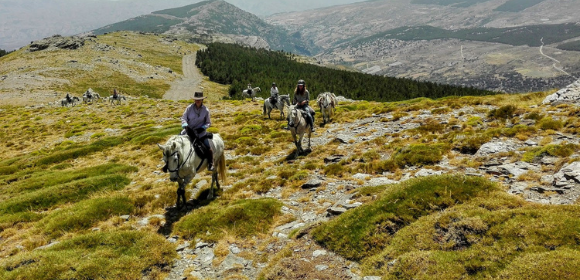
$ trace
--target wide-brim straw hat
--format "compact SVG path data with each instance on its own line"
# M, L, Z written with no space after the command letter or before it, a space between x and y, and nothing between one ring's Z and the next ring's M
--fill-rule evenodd
M206 98L206 97L203 96L203 92L195 92L193 98L193 100L202 100Z

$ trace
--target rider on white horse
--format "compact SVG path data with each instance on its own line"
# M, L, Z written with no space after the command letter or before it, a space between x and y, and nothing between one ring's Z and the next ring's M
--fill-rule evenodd
M292 104L295 105L299 109L306 113L306 120L308 124L309 124L311 128L311 132L315 132L314 123L314 117L315 111L309 107L309 92L305 86L305 81L301 79L298 81L297 86L294 93L294 98Z
M275 82L273 82L270 91L271 94L270 101L273 107L276 107L276 105L278 98L279 91L277 87Z
M181 133L182 135L187 134L192 142L196 139L201 140L208 154L208 171L214 171L213 163L213 151L208 139L210 136L206 131L211 124L210 117L210 113L207 107L203 105L203 99L205 99L202 92L195 92L193 97L194 103L187 107L181 119L183 131Z
M249 82L247 89L247 93L250 97L252 96L252 92L253 90L251 85Z
M72 99L69 93L66 94L66 99L68 103L72 103Z

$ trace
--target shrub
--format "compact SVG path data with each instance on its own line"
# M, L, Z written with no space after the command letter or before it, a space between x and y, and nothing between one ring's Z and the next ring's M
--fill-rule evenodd
M558 130L562 128L563 126L563 122L556 120L554 120L550 117L545 117L538 122L538 127L543 130Z
M564 144L560 145L554 144L547 145L543 147L538 147L526 152L522 157L522 161L531 162L537 159L547 155L558 157L567 157L571 155L578 149L578 145L567 143L569 144Z
M489 112L487 116L488 118L505 120L513 117L514 113L517 109L518 108L512 105L507 105L501 107L497 109L494 109Z
M445 144L433 144L429 145L425 144L412 144L408 146L400 149L390 158L400 167L403 168L406 166L420 166L433 164L438 163L442 159L444 154L450 150L450 146Z
M455 137L453 141L453 149L458 151L464 154L475 154L480 148L484 144L490 141L491 137L485 134L474 134L468 135L460 134Z

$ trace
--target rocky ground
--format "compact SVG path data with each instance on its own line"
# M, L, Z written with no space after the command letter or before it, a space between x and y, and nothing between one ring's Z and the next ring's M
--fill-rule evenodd
M283 187L277 187L262 195L254 195L254 197L272 197L284 202L283 213L293 217L294 221L277 227L268 240L256 240L253 246L230 244L225 257L218 257L216 250L224 251L219 245L200 242L193 244L176 236L167 236L170 242L177 243L180 259L176 261L167 279L254 279L267 265L266 260L276 257L284 250L292 250L291 256L277 263L276 275L266 275L271 279L381 279L377 276L360 276L357 265L317 245L307 234L309 226L325 221L350 209L360 206L365 201L358 201L352 197L352 190L365 186L375 186L401 182L410 178L449 173L461 173L471 176L486 177L505 186L507 192L533 202L545 204L574 204L580 196L580 162L576 161L553 169L559 158L547 156L536 162L513 161L510 153L521 154L524 147L537 147L546 141L544 136L537 135L523 141L513 138L495 138L485 144L473 155L453 151L435 166L428 168L407 167L403 170L401 176L387 172L380 174L368 174L360 173L344 179L330 178L318 172L311 175L309 181L302 186L302 190L287 197L283 195ZM434 115L429 111L395 120L390 113L380 114L345 124L330 123L316 132L311 140L313 150L330 142L340 143L334 156L323 159L329 164L351 156L358 143L384 137L387 142L395 140L394 136L408 130L419 127L422 120L433 118L443 124L454 118L464 121L475 116L486 120L486 112L494 106L480 105L460 108L445 114ZM578 93L577 83L547 98L544 105L532 105L544 114L558 115L564 110L550 104L557 104L572 92ZM554 133L551 144L571 143L577 146L580 142L574 134ZM480 161L479 167L467 168L455 164L467 160ZM182 214L167 210L167 223L178 219ZM536 174L532 180L521 179L523 174ZM264 262L254 263L255 255L264 256ZM580 158L580 153L576 151L570 158ZM207 182L202 182L191 192L195 192ZM279 158L266 159L275 161L288 155L281 153ZM353 102L342 98L342 104ZM227 158L236 157L226 151ZM292 143L287 143L288 150L292 149ZM250 106L258 106L258 101ZM385 159L389 154L381 154ZM189 209L196 208L190 204Z

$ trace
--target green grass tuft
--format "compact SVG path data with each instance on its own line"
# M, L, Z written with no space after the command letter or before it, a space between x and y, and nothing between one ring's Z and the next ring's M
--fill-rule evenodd
M175 233L190 239L200 238L209 242L216 242L221 239L226 232L236 236L244 238L259 233L267 233L275 217L281 215L280 209L282 205L280 201L273 199L257 199L255 200L239 200L229 205L222 205L215 203L196 210L175 224Z
M108 198L99 198L82 201L69 208L57 210L41 220L35 225L46 233L54 237L60 236L66 232L88 229L97 222L105 220L115 215L130 214L134 209L132 201L125 197L112 197Z
M475 197L486 194L491 191L499 190L497 186L484 179L471 177L445 175L413 179L387 189L380 199L370 204L362 206L346 213L331 221L316 228L312 232L313 238L322 245L351 260L360 260L378 253L387 246L393 235L398 231L423 216L429 215L435 212L442 211L457 204L463 203Z
M47 249L18 254L0 261L0 279L8 280L25 279L45 280L60 279L142 279L144 272L158 272L159 268L168 265L176 256L174 246L170 244L160 235L143 231L118 231L114 232L101 232L78 236L55 245Z

